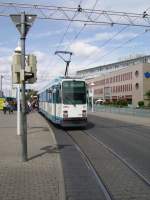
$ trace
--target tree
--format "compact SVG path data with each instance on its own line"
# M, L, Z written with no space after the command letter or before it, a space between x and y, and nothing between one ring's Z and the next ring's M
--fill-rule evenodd
M150 106L150 90L148 90L145 95L147 96L148 100L149 101L148 106Z

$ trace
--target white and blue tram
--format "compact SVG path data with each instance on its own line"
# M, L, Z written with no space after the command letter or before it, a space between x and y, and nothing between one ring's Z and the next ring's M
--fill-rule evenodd
M41 91L39 93L39 112L40 112L45 115L48 119L52 121L53 123L58 124L64 127L76 127L85 126L87 122L87 91L86 84L84 80L77 78L65 77L61 77L59 78L58 78L53 81Z

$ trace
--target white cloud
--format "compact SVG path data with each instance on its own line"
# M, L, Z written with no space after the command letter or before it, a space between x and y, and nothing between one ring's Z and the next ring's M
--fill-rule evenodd
M4 44L1 44L0 49L1 55L4 54L8 54L12 53L12 49L8 47L5 47Z
M101 53L102 50L96 46L92 45L89 44L81 41L78 41L74 43L70 46L71 51L74 51L72 52L76 55L74 56L83 57L83 58L89 56L93 53Z
M65 63L56 56L54 55L52 56L44 52L40 51L37 51L33 53L37 56L37 83L36 83L32 86L37 89L41 88L48 84L48 83L50 80L55 78L56 76L63 75L65 71Z

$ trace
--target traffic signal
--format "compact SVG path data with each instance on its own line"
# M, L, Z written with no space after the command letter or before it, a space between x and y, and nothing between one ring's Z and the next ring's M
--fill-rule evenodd
M19 50L17 49L14 53L12 57L12 83L14 84L18 84L22 81L26 81L26 83L32 83L36 82L37 78L37 63L36 56L32 54L27 55L26 57L26 61L25 70L23 69L21 69L21 50Z
M17 84L20 83L20 76L21 62L21 52L19 53L18 51L17 53L15 52L12 57L12 64L11 69L12 67L12 82L13 84Z
M27 55L27 61L26 59L27 63L27 66L25 68L25 80L27 80L27 83L32 83L36 82L37 78L37 60L35 55L31 54Z

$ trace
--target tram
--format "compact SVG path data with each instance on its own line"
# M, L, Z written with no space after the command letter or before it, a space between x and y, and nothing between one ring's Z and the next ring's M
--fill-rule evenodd
M39 103L39 112L41 112L47 118L53 122L53 123L61 125L63 127L82 127L86 126L87 122L87 89L85 81L82 79L70 77L60 77L54 80L50 83L42 90L38 93Z

